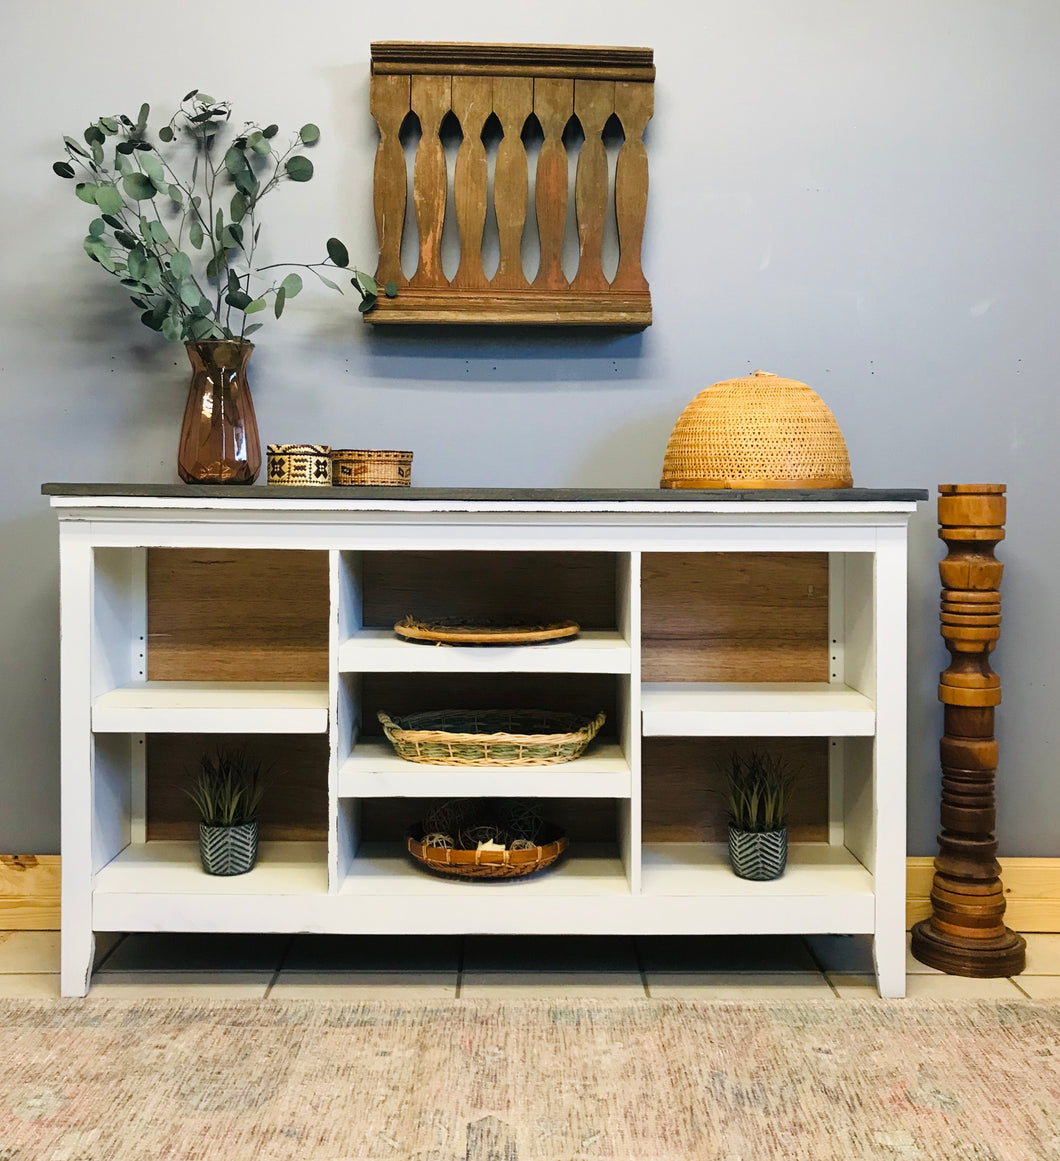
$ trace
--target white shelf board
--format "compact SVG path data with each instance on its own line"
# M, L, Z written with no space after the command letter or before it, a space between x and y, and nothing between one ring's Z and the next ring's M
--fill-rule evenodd
M338 789L339 797L509 796L599 798L629 798L631 793L632 779L629 763L617 744L593 744L586 755L570 762L549 766L503 767L478 767L454 765L433 765L408 761L398 756L389 744L369 741L358 744L339 770Z
M617 631L585 630L572 640L519 646L457 646L433 645L403 640L390 629L362 629L340 644L338 652L338 669L343 672L566 673L631 673L631 652L629 644Z
M328 688L326 683L228 682L192 682L146 681L119 687L95 698L92 708L92 727L95 732L194 733L325 733L328 727Z
M302 895L327 892L327 866L326 843L302 841L262 841L259 846L258 860L253 870L244 875L228 876L209 875L201 868L197 841L157 841L127 846L94 876L94 898L110 895L157 895L226 897Z
M642 727L644 736L871 736L875 731L875 707L871 699L847 685L823 683L646 683L642 685Z
M873 875L844 847L837 844L799 843L789 844L787 868L780 878L763 882L740 879L730 869L726 843L674 843L645 843L643 850L643 894L657 896L687 896L715 898L736 896L747 899L783 901L803 897L834 898L858 894L871 899L873 892Z
M629 896L629 886L621 861L613 847L580 843L577 854L568 853L554 866L531 876L491 880L469 880L432 873L414 861L402 844L370 843L361 846L340 889L340 896L378 896L446 898L494 903L503 909L515 898ZM502 894L493 897L494 890Z

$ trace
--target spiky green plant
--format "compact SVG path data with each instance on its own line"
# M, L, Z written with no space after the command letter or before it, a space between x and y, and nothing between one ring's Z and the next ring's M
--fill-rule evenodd
M795 775L784 760L773 755L752 751L745 758L734 752L731 756L728 778L727 800L730 823L736 829L749 832L763 832L779 830L787 825L787 806Z
M213 754L203 754L194 785L185 791L198 808L202 823L213 826L229 826L255 821L266 787L265 772L260 762L248 757L244 751L220 748Z

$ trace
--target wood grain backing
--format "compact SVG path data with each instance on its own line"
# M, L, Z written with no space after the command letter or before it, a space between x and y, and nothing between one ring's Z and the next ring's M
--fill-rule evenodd
M655 74L652 48L524 44L383 41L371 43L372 73L377 75L393 72L411 74L422 72L434 73L444 69L452 75L472 75L484 73L500 73L511 76L539 76L592 77L603 79L653 80Z
M825 681L829 680L828 614L828 559L825 553L723 553L697 554L645 553L642 559L642 674L645 682L686 681Z
M601 740L615 740L617 726L616 677L604 674L411 674L377 673L364 675L359 679L362 731L362 738L383 739L382 729L376 715L380 709L392 716L431 710L476 709L538 709L580 713L591 719L602 710L608 717L600 735Z
M269 784L261 809L260 832L261 839L294 840L326 840L328 829L328 743L326 735L228 735L160 734L147 737L147 840L182 840L198 838L198 813L183 789L189 786L204 753L214 754L219 744L239 750L261 761L266 770Z
M54 930L60 927L61 868L60 857L56 855L2 855L0 859L0 931L15 930Z
M381 298L374 309L362 317L373 325L461 325L506 324L525 326L601 326L639 331L652 324L651 294L638 292L532 291L521 293L498 288L496 275L488 291L406 289L395 299Z
M572 842L611 843L616 842L618 805L612 799L555 799L533 799L543 818L564 830ZM402 842L411 824L422 820L428 808L450 797L443 794L432 798L364 799L359 805L361 824L361 840L367 842Z
M328 674L328 556L323 551L180 549L154 548L148 550L148 679L155 680L326 681Z
M408 614L422 621L447 617L501 619L509 623L538 624L571 619L588 629L615 628L616 557L609 553L523 552L406 552L372 552L364 555L364 599L363 622L367 627L389 627Z
M798 779L790 803L789 841L828 841L828 740L823 738L761 738L752 742L745 738L649 738L643 739L643 833L645 842L725 842L727 831L725 792L730 756L734 750L744 756L751 750L776 755L787 761Z

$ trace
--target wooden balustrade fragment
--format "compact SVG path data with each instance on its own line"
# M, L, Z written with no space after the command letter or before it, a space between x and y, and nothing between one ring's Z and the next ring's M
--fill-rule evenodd
M993 735L995 707L1001 702L1001 680L989 665L989 656L1000 636L1000 586L1003 569L993 550L1005 535L1005 485L988 485L941 485L938 506L939 534L950 551L939 567L943 587L940 618L942 636L952 659L940 676L938 695L944 707L944 735L940 744L942 776L941 831L931 894L932 916L913 927L912 952L919 961L951 974L978 977L1010 976L1024 970L1026 941L1004 925L1005 900L997 857L995 784L1000 750Z
M374 324L423 323L594 325L639 329L651 324L651 293L640 263L648 192L647 156L642 136L653 109L654 68L651 49L570 46L377 42L372 45L371 111L379 126L380 143L376 158L374 200L380 252L377 280L398 283L398 297L382 299L364 319ZM420 119L421 134L414 165L413 198L419 235L417 269L406 276L400 266L407 179L398 133L410 111ZM442 272L442 242L447 202L454 206L460 258L451 283ZM573 196L578 230L578 269L568 281L562 266L567 206ZM618 226L620 250L615 278L609 282L603 271L604 224L613 210ZM620 119L625 139L618 157L614 191L610 190L604 131L612 115ZM447 116L455 117L463 134L450 187L440 129ZM492 206L497 225L499 264L491 279L484 273L482 255L484 226ZM544 139L533 174L522 137L531 116L538 120ZM492 114L502 129L491 182L482 134ZM573 182L565 132L576 117L584 135ZM529 213L534 212L540 253L536 265L522 252Z

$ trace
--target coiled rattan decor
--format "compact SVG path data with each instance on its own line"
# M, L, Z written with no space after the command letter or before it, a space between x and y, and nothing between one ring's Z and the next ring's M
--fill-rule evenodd
M849 488L853 482L844 438L831 411L808 385L759 370L750 376L719 382L701 392L687 405L672 431L665 454L661 486L667 488L741 489L746 488Z

